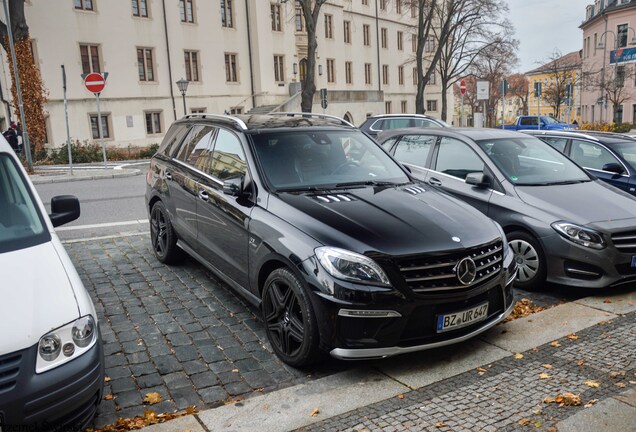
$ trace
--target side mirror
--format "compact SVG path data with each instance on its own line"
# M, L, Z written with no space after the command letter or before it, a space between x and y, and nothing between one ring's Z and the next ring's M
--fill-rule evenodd
M623 167L623 166L618 163L609 163L604 165L603 164L602 170L605 171L612 172L618 174L623 174L625 171Z
M480 172L468 173L465 179L466 183L474 186L480 188L486 188L490 186L491 182L489 176Z
M223 182L223 193L227 195L234 196L239 196L241 192L243 184L243 176L239 177L236 177L228 179Z
M61 196L56 196L51 199L51 212L49 216L54 227L62 225L72 221L78 219L80 215L80 205L77 197L70 195L59 195Z

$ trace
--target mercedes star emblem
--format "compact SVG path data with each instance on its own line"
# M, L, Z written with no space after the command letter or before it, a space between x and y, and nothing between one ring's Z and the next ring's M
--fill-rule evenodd
M466 257L459 261L455 268L455 270L458 280L464 285L470 285L475 279L477 270L475 262L469 257Z

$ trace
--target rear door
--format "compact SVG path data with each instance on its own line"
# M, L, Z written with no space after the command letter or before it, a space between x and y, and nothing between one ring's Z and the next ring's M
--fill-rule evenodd
M571 143L569 157L587 170L593 175L625 191L629 191L629 172L623 163L611 152L604 146L598 143L577 139L573 139ZM603 170L604 165L610 163L616 163L623 167L624 173L620 174Z

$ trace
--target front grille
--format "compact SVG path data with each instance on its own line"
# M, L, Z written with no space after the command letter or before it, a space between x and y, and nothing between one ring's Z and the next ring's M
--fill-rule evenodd
M624 253L636 253L636 231L630 231L628 232L615 233L611 235L612 242L613 242L617 250Z
M10 391L15 387L16 381L19 374L22 355L21 353L12 353L0 357L0 394Z
M470 249L450 252L445 254L423 255L399 259L397 263L401 274L409 288L416 293L439 293L445 291L451 291L471 289L489 281L498 275L502 268L503 255L501 239L497 241ZM459 280L456 273L456 267L459 262L466 257L470 257L476 265L476 275L474 281L468 285L462 284Z

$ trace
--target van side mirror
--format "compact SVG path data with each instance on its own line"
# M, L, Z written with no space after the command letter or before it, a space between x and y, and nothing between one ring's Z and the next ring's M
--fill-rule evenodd
M465 181L466 183L474 186L478 188L487 188L491 185L491 181L489 176L481 172L473 172L466 175Z
M608 163L604 165L603 164L602 170L605 171L612 172L618 174L623 174L625 171L623 167L623 166L618 163Z
M56 196L51 199L51 212L49 216L54 227L62 225L72 221L78 219L80 215L80 205L77 197L70 195L59 195L61 196Z

